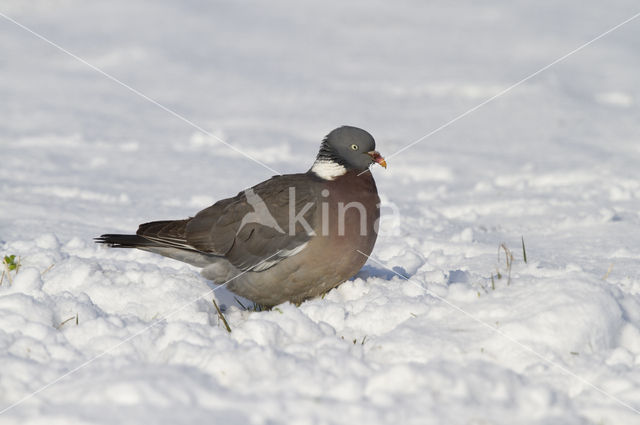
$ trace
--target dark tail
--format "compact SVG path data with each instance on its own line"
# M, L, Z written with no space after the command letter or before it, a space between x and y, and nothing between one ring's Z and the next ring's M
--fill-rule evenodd
M99 237L93 239L96 243L105 244L111 247L118 248L135 248L153 246L157 246L157 244L143 237L136 235L114 234L104 234Z
M158 221L141 224L138 229L136 235L112 234L106 234L94 239L96 243L106 244L112 247L121 248L140 248L144 249L150 247L171 247L194 250L194 248L188 245L186 239L186 229L189 219L184 220L176 220Z

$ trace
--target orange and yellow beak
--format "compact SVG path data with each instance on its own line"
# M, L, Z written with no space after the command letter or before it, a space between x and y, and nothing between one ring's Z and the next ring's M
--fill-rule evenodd
M386 169L387 168L387 164L385 160L380 154L379 152L375 151L371 151L366 153L371 156L374 162L378 163L380 165L384 168Z

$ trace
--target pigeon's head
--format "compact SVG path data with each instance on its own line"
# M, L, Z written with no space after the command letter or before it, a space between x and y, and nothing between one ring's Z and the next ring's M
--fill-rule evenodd
M343 167L349 170L354 170L363 171L368 169L371 164L377 163L386 168L386 163L384 159L375 149L375 139L366 131L356 127L346 126L342 126L330 132L325 138L322 143L316 162L334 163Z

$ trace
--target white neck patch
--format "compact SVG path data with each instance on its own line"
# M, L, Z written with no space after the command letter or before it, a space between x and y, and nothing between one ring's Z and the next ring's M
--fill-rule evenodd
M315 161L311 169L316 175L325 180L334 180L335 178L346 174L347 170L345 167L333 161L325 159L320 159Z

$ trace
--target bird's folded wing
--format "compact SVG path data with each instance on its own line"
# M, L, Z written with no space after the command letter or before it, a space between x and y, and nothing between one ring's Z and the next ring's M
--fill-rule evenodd
M240 193L235 197L223 200L200 212L185 224L184 241L192 249L217 255L223 256L236 267L241 270L263 271L271 267L283 259L302 251L313 234L310 230L314 225L317 203L316 187L305 174L277 176Z

